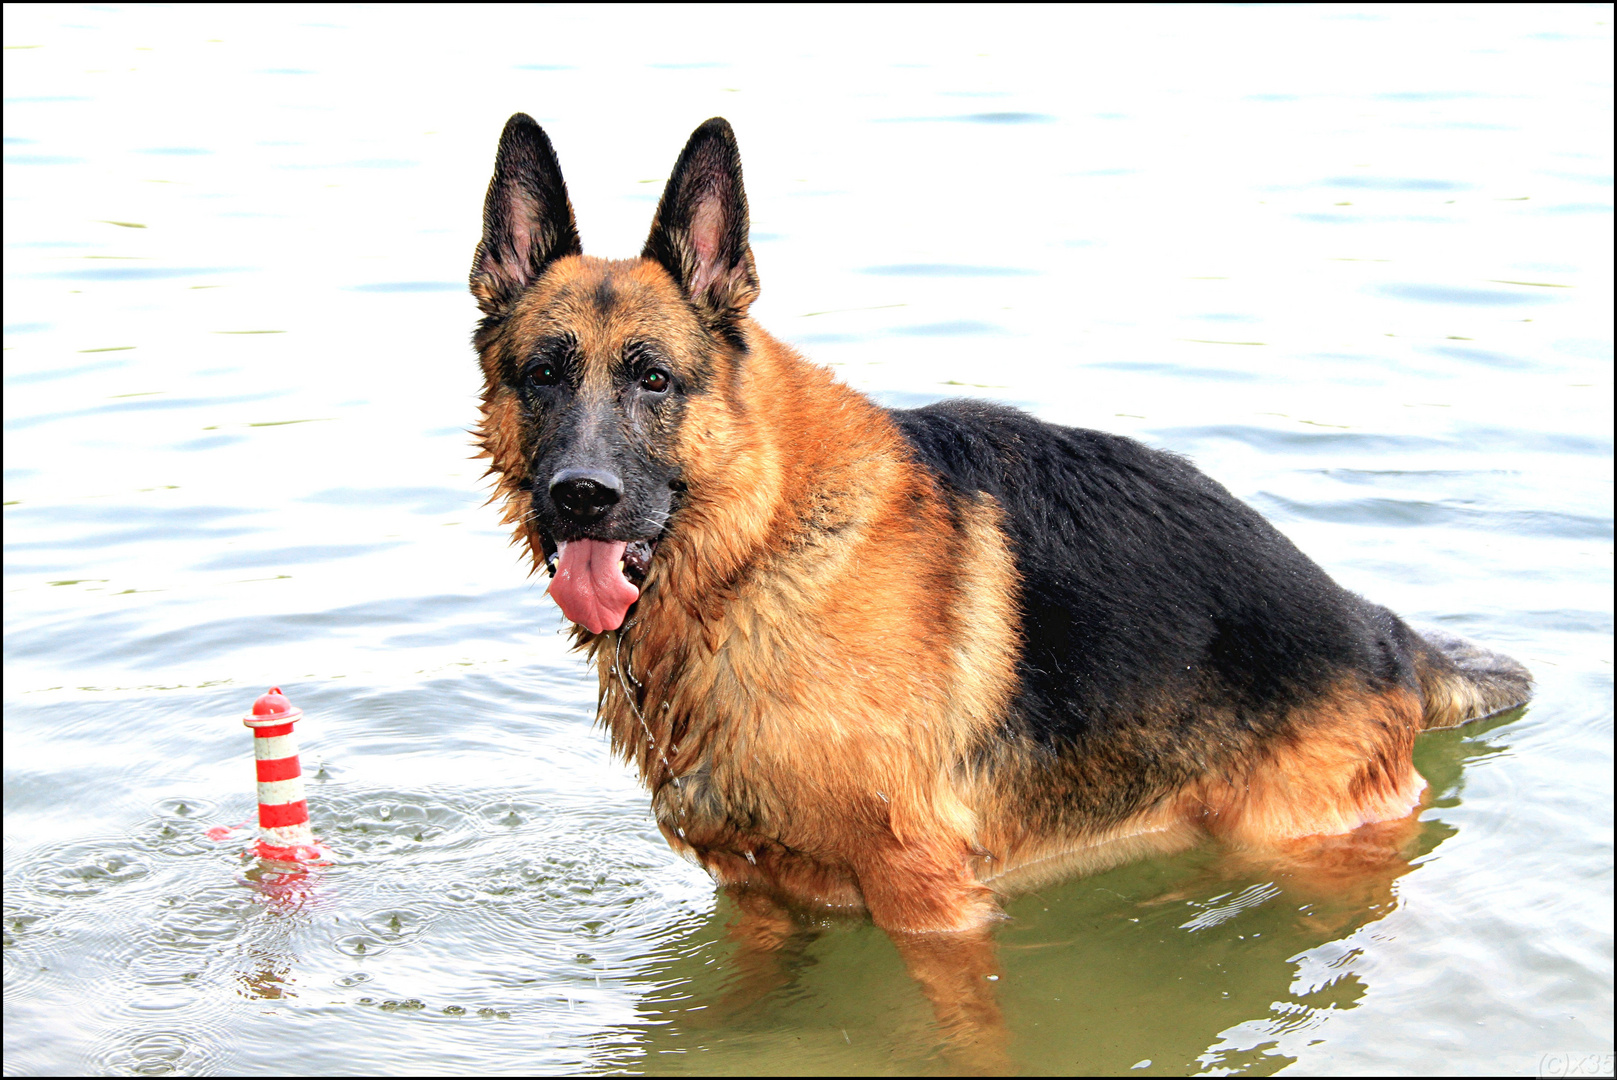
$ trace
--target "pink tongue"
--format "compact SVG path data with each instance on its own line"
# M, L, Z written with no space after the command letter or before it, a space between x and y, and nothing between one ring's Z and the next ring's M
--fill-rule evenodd
M620 627L629 606L638 598L639 590L625 578L620 565L627 543L590 540L578 540L558 543L558 565L548 592L557 602L566 618L597 634Z

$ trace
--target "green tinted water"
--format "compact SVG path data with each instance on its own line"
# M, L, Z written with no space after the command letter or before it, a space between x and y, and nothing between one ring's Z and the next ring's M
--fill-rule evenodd
M499 126L519 108L546 125L566 172L588 252L637 252L666 172L691 128L714 113L734 122L746 161L765 326L890 405L975 393L1182 452L1273 519L1344 584L1404 614L1496 645L1534 668L1540 694L1523 715L1422 738L1416 762L1433 787L1414 870L1377 894L1306 897L1196 850L1021 896L999 936L1011 1068L1027 1072L1554 1072L1611 1047L1611 679L1610 8L1306 8L852 11L10 7L6 17L5 1052L8 1073L948 1072L929 1009L885 936L862 923L824 927L773 993L739 1001L724 900L658 839L643 794L591 728L595 681L565 649L558 614L497 529L467 443L477 390L465 280ZM205 832L252 816L252 748L237 716L274 683L309 714L299 728L315 826L339 860L304 880L268 881Z

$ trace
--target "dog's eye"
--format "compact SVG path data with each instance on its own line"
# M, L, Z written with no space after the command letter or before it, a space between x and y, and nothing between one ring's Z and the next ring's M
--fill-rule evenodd
M530 365L528 371L528 379L532 384L544 386L555 385L559 380L559 367L556 363L549 361L540 361Z
M649 392L660 393L666 390L671 382L667 373L656 368L644 374L640 382L641 387Z

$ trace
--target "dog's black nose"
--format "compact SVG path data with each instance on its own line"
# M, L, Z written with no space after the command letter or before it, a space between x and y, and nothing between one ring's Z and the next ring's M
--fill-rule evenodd
M581 524L592 522L605 515L621 498L623 491L622 481L610 472L594 469L564 469L555 474L549 485L550 496L558 511L565 517Z

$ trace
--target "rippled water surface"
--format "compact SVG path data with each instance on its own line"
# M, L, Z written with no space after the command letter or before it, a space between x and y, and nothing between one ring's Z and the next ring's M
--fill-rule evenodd
M1421 739L1417 763L1433 787L1417 867L1382 894L1303 899L1197 851L1054 886L1012 902L999 938L1013 1068L1028 1072L1535 1072L1549 1053L1611 1050L1611 55L1609 6L865 10L7 6L5 17L5 1064L7 1073L941 1072L954 1066L887 937L864 924L833 927L810 946L790 984L755 1002L734 1001L726 902L659 840L643 793L592 728L593 679L566 649L559 613L505 543L467 443L477 387L465 282L497 134L511 111L533 113L557 144L589 252L636 253L668 169L691 128L715 113L733 121L744 152L766 326L889 405L979 395L1182 452L1270 517L1342 582L1407 616L1494 644L1532 667L1540 692L1525 713ZM305 879L273 882L206 831L253 815L251 741L236 717L273 683L309 713L299 728L315 826L339 858Z

